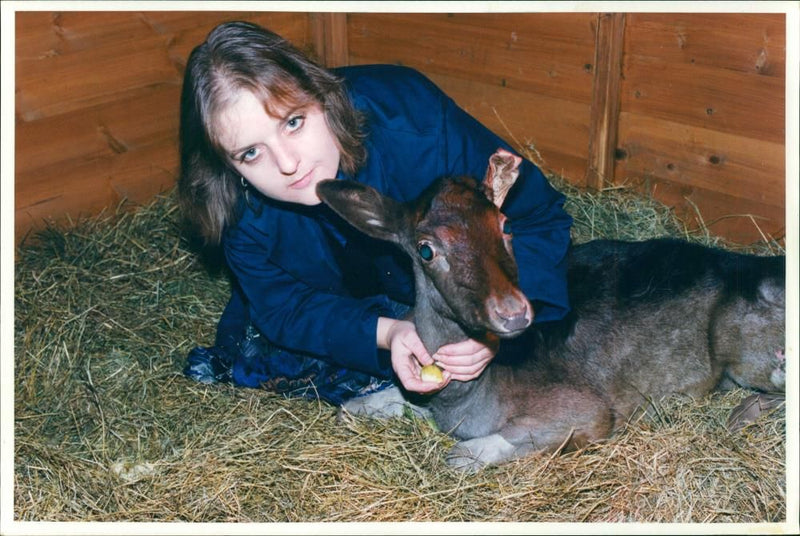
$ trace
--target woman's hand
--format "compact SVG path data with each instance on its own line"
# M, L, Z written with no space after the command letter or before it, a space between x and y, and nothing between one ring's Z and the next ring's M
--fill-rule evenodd
M421 381L420 373L421 367L435 362L425 348L417 333L413 322L402 320L397 320L381 317L378 322L378 346L391 350L391 360L394 371L406 390L423 394L433 393L441 389L450 382L450 373L444 370L442 382L437 383Z
M484 341L471 339L443 346L437 350L433 357L437 364L449 374L450 379L462 381L467 381L477 378L496 355L499 347L499 339L495 336L491 336Z

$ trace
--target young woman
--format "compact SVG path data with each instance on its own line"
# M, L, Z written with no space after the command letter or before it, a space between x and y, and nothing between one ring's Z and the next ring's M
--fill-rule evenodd
M454 380L468 381L478 376L497 352L496 342L469 340L440 348L432 357L425 351L411 322L402 319L415 302L410 262L391 245L362 236L319 201L314 188L322 179L345 178L361 181L398 200L413 200L432 180L445 175L484 176L490 156L499 148L512 148L461 109L426 78L410 68L384 65L323 69L276 34L250 23L232 22L216 27L188 58L181 101L179 198L186 214L207 242L221 245L233 278L231 298L219 322L214 348L196 347L189 356L185 374L203 382L225 381L297 395L320 397L336 404L398 383L409 392L430 393ZM536 322L559 319L568 311L564 259L568 247L571 218L563 211L563 198L532 163L523 160L520 177L502 210L511 219L521 287L534 305ZM419 369L435 360L445 371L440 385L420 380Z

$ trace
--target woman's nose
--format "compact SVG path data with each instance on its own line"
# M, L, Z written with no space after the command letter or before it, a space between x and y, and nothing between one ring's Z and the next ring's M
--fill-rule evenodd
M272 151L274 160L280 172L285 175L292 175L298 170L299 158L297 153L291 145L287 143L281 143L273 146Z

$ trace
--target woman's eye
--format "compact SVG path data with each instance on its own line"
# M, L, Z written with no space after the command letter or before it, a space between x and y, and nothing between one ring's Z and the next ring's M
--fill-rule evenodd
M421 258L425 261L431 261L434 256L434 250L429 244L425 243L420 243L417 247L418 252Z
M242 154L240 159L242 163L253 161L259 154L257 149L254 147L249 149Z
M508 235L512 234L512 230L510 221L508 220L504 220L502 228L502 232L507 235Z
M303 124L305 117L302 115L298 115L292 117L288 119L286 125L290 131L298 130Z

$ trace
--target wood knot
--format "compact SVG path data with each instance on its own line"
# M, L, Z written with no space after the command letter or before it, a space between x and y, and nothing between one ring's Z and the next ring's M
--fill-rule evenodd
M766 67L768 67L768 57L766 49L761 48L755 64L755 69L758 73L765 74L766 70Z
M105 138L106 142L110 148L114 153L120 154L128 152L128 147L124 143L113 136L105 125L100 125L98 128L98 132Z

